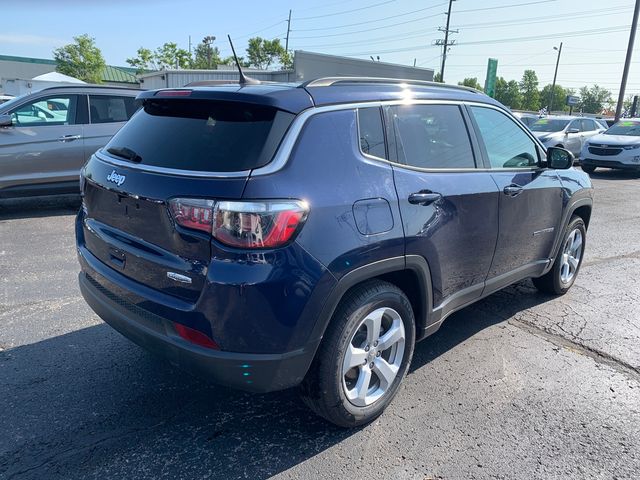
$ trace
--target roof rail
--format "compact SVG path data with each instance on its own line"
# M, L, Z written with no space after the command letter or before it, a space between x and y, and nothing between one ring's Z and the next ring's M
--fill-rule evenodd
M483 93L473 88L465 86L448 84L430 81L406 79L375 77L344 77L336 76L334 77L324 77L308 81L300 85L302 87L318 87L331 86L342 83L368 83L373 84L377 83L398 84L418 85L436 87L442 87L463 90L476 93Z

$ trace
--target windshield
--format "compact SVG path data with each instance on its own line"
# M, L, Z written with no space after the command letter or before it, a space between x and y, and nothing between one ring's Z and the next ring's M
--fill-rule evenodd
M553 132L562 131L568 124L571 120L545 119L540 119L529 127L531 131L538 132Z
M608 129L604 134L609 135L640 136L640 121L630 121L624 120L617 123Z

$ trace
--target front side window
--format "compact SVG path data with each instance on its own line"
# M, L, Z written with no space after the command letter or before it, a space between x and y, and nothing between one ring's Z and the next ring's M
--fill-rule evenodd
M468 132L459 105L399 105L391 108L399 161L413 167L436 169L448 169L475 168L475 161Z
M22 105L11 111L13 122L16 126L66 125L75 123L76 95L70 95L68 96L52 96L37 99Z
M535 143L516 122L500 111L489 108L472 106L471 110L475 119L492 168L530 168L538 165L538 151Z
M359 132L359 138L361 151L366 154L381 158L387 158L385 147L385 139L380 107L370 107L358 110Z
M135 97L127 96L103 95L89 95L89 102L90 121L92 124L103 123L124 122L128 121L136 110Z
M567 131L574 129L578 131L582 131L581 128L582 130L581 120L573 120L568 126Z
M581 131L588 132L592 131L596 129L595 124L595 122L589 119L583 119L581 122L582 126Z

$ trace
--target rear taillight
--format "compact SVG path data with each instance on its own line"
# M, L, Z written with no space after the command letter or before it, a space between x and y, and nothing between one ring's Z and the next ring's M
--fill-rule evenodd
M212 221L214 201L212 200L184 198L177 198L169 201L169 207L173 217L178 224L184 227L195 229L211 233L212 227Z
M194 344L204 347L213 349L220 350L220 348L217 343L201 331L188 327L178 323L174 323L175 328L178 334L184 339Z
M171 213L179 225L211 233L215 239L222 243L233 247L247 249L273 248L280 247L291 241L305 222L309 208L306 202L295 200L237 201L215 201L209 200L178 198L169 202Z

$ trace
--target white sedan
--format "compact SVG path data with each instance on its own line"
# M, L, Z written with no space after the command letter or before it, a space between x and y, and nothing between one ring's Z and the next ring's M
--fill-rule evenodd
M623 119L601 134L592 137L584 144L580 156L582 168L586 173L591 173L598 167L640 171L640 119Z

